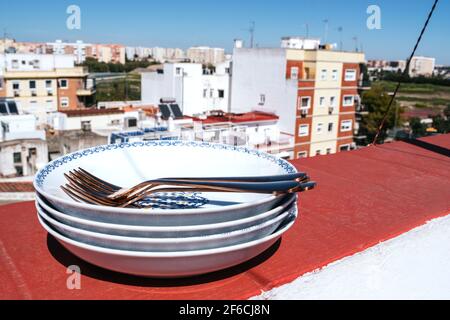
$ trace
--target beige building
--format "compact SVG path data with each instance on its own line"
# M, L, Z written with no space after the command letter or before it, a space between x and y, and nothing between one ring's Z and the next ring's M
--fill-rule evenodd
M359 101L358 89L360 81L360 64L365 63L365 57L363 53L316 49L309 50L290 48L235 48L233 56L233 73L231 108L233 112L244 112L254 109L272 112L279 116L279 123L281 131L295 137L295 145L290 158L309 157L319 155L331 154L352 149L354 145L354 135L356 128L356 114Z
M61 110L70 110L88 107L95 103L95 84L93 80L88 78L88 73L86 68L74 66L74 62L72 57L68 55L47 55L25 54L7 54L0 57L0 97L11 98L15 100L21 113L33 114L37 116L40 123L46 123L46 113Z
M87 47L86 52L86 57L91 57L96 59L100 62L111 63L118 63L125 64L126 60L126 50L125 46L117 44L92 44Z
M221 63L225 61L225 50L221 48L199 47L192 47L187 50L187 58L191 60L194 63L211 64L215 65Z
M409 75L412 77L423 76L428 77L432 76L435 68L435 58L426 57L420 56L417 56L413 57L410 64Z

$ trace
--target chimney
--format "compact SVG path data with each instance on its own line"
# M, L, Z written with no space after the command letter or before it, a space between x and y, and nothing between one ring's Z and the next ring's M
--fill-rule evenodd
M235 39L234 42L234 48L238 49L243 48L243 40L239 39Z

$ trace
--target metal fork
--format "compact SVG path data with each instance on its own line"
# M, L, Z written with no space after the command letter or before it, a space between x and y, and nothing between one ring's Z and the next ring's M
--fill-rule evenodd
M155 193L168 192L242 192L282 194L299 192L308 190L316 187L314 182L307 182L310 178L304 173L300 173L288 175L259 177L219 178L192 178L160 179L147 181L129 189L125 189L98 178L85 170L79 168L78 170L74 170L65 175L69 183L62 188L68 195L78 201L82 201L93 204L121 207L132 206L143 199ZM282 178L292 178L296 180L286 181L263 182ZM251 182L252 180L261 181L261 182ZM244 182L235 182L239 179Z

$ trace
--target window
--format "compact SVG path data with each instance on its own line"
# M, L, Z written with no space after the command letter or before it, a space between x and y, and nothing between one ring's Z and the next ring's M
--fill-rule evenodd
M333 70L332 73L332 79L333 81L337 81L338 79L338 70Z
M210 89L210 95L209 93L210 98L213 98L214 96L214 89Z
M51 89L52 87L52 80L46 80L45 85L47 89Z
M299 69L298 67L291 67L291 79L297 80L298 79L298 75Z
M20 89L20 85L19 82L15 82L11 85L13 86L13 90L19 90Z
M308 151L302 151L297 153L297 158L307 158L308 153L306 152Z
M138 122L137 118L129 118L128 120L127 118L128 128L138 127L136 126L138 126Z
M65 89L69 88L68 87L68 80L64 79L63 79L59 81L59 84L60 88Z
M320 150L316 150L316 156L320 156L321 154L321 150L319 149Z
M309 125L307 124L303 124L299 126L299 134L298 132L299 137L302 137L309 136Z
M345 72L345 81L355 81L356 79L356 70L354 69L347 69Z
M19 68L19 64L18 60L12 60L12 68L15 69Z
M258 104L263 105L264 105L266 101L266 97L265 94L261 94L260 97L260 103Z
M203 98L206 98L207 96L208 89L204 89L203 92Z
M345 120L341 121L341 130L339 131L343 132L347 132L352 130L352 126L353 122L352 120Z
M332 132L333 131L333 127L334 127L333 123L329 123L328 126L328 132Z
M328 155L331 154L331 148L327 148L326 151L327 156Z
M224 98L225 94L225 91L220 89L218 91L218 98Z
M28 155L31 159L31 157L36 157L37 155L37 149L35 148L29 148L28 151Z
M299 109L302 110L309 109L311 105L311 97L299 97Z
M324 81L325 80L327 79L327 71L326 69L322 69L320 73L320 80Z
M69 98L65 97L62 97L60 103L62 108L66 108L69 107Z
M335 107L336 105L336 97L332 96L334 97L330 97L330 106Z
M22 154L20 152L17 152L13 153L13 158L14 164L21 164L22 162Z
M323 129L323 123L318 123L317 126L317 133L320 134L322 133Z
M0 78L0 89L4 88L3 87L3 78Z
M321 107L325 106L325 97L320 97L319 100L319 106Z
M343 106L354 106L354 96L352 95L347 95L343 97Z
M350 150L350 145L346 144L348 145L341 145L339 149L341 151L339 152L348 151Z
M181 68L176 68L176 75L181 75Z

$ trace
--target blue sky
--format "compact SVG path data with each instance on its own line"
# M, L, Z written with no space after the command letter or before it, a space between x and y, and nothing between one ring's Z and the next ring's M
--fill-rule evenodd
M434 0L317 0L275 1L271 0L185 1L174 0L160 1L129 0L125 1L83 0L58 0L20 1L0 0L0 32L6 31L9 36L21 41L52 41L56 39L71 40L81 39L86 42L121 43L128 45L175 47L185 48L195 45L219 46L231 50L234 37L249 41L248 27L251 20L256 22L255 42L261 47L279 46L281 36L292 35L305 35L305 24L308 23L310 36L323 38L325 29L323 19L329 19L329 42L340 42L337 28L342 25L344 49L352 51L355 47L352 37L357 36L368 59L405 59L411 50ZM450 32L450 0L441 0L434 17L417 54L437 57L437 63L450 65L450 43L448 36ZM72 4L80 6L82 13L82 30L67 30L66 25L66 8ZM370 4L380 5L382 15L382 30L369 30L366 26L367 15L366 10Z

